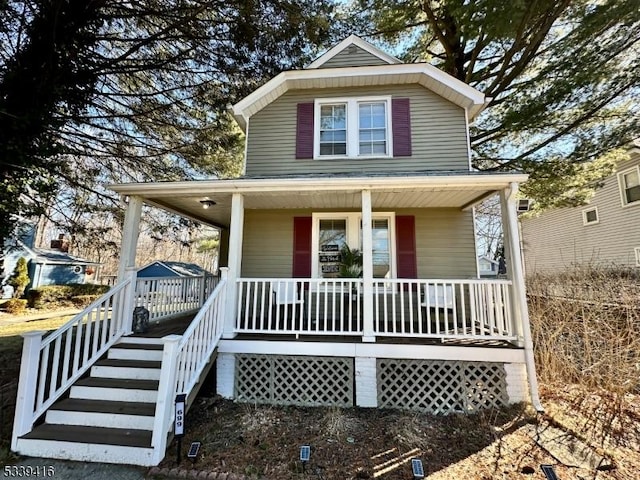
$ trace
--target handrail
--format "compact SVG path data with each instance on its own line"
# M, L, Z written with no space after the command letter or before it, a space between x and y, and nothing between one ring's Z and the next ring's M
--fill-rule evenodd
M222 335L224 323L224 306L226 298L226 280L221 280L217 286L182 336L182 339L178 346L179 358L179 369L177 379L176 392L189 394L197 382L199 376L205 367L211 354L215 349Z
M133 287L131 279L128 277L44 339L41 332L34 332L25 336L19 382L17 402L14 425L13 440L31 431L35 421L123 335L129 329L124 319L127 306L127 297Z
M163 338L164 345L161 372L152 438L152 444L158 462L163 458L166 447L167 435L174 416L173 403L177 394L189 395L195 386L206 367L222 335L224 323L227 283L227 269L222 270L222 277L214 290L182 336L172 335Z

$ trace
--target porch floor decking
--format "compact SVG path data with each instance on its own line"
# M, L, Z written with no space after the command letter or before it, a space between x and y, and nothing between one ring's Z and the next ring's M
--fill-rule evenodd
M480 339L448 339L407 337L377 336L375 343L384 344L409 345L438 345L484 347L493 348L509 348L516 349L521 348L506 340ZM314 342L337 343L364 343L361 336L351 335L307 335L283 334L239 333L234 340L260 341ZM190 314L151 324L147 333L135 333L130 337L147 338L160 338L171 334L182 335L196 315Z

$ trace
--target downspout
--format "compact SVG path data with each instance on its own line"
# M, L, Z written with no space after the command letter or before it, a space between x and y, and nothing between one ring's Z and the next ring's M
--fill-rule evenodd
M525 362L530 392L531 402L534 408L539 412L544 412L544 409L540 401L537 380L532 340L523 272L517 216L515 208L515 201L518 190L518 183L511 183L510 188L507 189L506 202L508 227L512 252L512 270L514 274L513 282L518 284L515 290L520 306L520 311L523 334Z

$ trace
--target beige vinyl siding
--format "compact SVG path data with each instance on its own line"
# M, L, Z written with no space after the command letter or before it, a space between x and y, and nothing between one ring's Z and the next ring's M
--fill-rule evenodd
M339 53L319 67L317 68L332 68L345 67L368 66L388 65L388 63L383 60L359 47L352 45Z
M545 212L538 217L522 219L523 248L527 273L558 271L574 264L616 264L634 266L636 262L634 248L640 247L640 204L623 207L617 175L613 175L605 180L603 188L597 191L587 206L552 210ZM598 208L598 224L583 225L583 209ZM640 163L640 155L620 165L618 171L622 171Z
M472 214L455 209L401 209L396 211L396 215L414 215L416 222L416 234L418 278L468 278L476 276L476 268L475 245ZM293 227L293 216L312 216L312 210L246 210L245 217L242 269L242 277L285 278L292 276Z
M246 175L310 174L317 173L365 173L399 171L441 170L469 170L464 110L418 84L362 88L291 90L250 118L248 135ZM368 96L387 96L411 99L412 157L331 159L295 159L297 103L312 102L317 98L362 97Z

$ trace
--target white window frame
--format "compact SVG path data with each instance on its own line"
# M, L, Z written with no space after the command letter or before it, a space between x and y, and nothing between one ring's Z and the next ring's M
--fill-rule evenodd
M316 213L312 213L312 267L311 278L322 278L319 269L319 230L320 220L332 219L339 220L346 220L346 231L347 243L352 249L354 245L359 248L360 242L360 227L362 216L361 212L320 212ZM389 229L390 255L390 262L391 278L397 278L396 259L396 243L395 220L395 212L372 212L372 220L384 219L388 220Z
M625 190L625 185L624 176L630 173L635 170L640 178L640 165L635 166L620 172L619 171L617 175L622 207L634 206L635 205L640 205L640 200L631 202L627 202L626 197Z
M636 261L636 266L639 266L640 268L640 247L636 247L634 248Z
M372 96L368 97L353 97L319 98L314 100L314 151L313 158L317 160L346 159L381 158L388 158L392 157L393 148L392 139L392 121L391 106L392 108L391 96ZM387 148L387 154L371 154L361 155L359 152L359 110L358 105L361 103L374 103L376 102L384 102L386 106L386 135L385 139ZM320 155L320 107L324 105L335 105L338 104L346 104L346 128L347 132L346 139L346 155Z
M593 207L582 210L583 225L588 226L586 225L591 225L598 224L600 219L598 209L597 207ZM587 215L589 212L593 212L594 210L596 214L596 220L592 221L589 221Z

